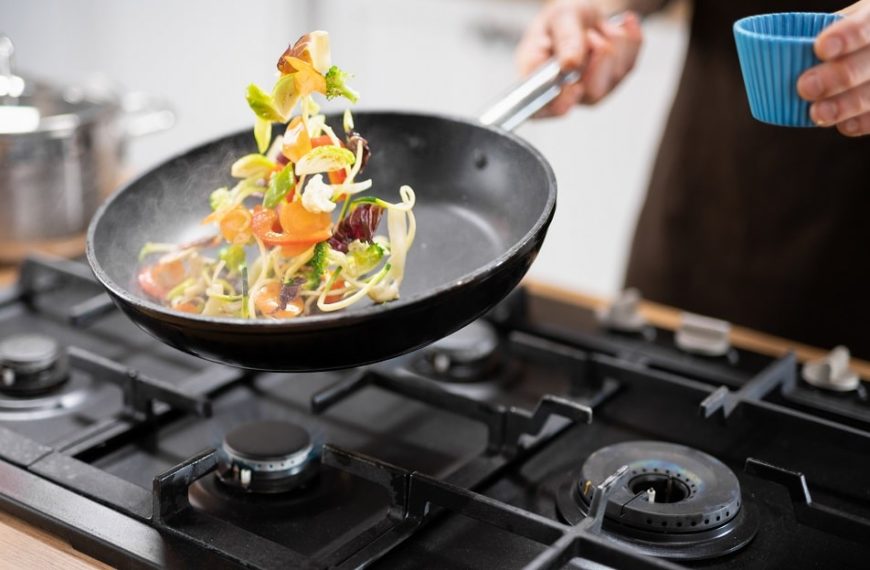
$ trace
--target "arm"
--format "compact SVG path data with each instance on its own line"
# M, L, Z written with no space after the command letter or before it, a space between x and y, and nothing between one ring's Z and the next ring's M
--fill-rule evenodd
M664 6L668 0L555 0L546 4L528 27L517 49L517 65L524 76L555 55L563 70L583 69L583 76L577 83L565 86L559 96L542 112L541 116L566 114L576 103L596 103L612 91L632 68L636 60L642 40L641 29L637 13L647 14ZM608 22L606 15L624 13L624 18L618 23Z
M852 136L870 135L870 0L862 0L839 12L845 17L824 30L815 41L814 49L822 63L805 72L798 80L797 88L800 96L811 102L810 115L814 122L822 126L835 126L843 135Z

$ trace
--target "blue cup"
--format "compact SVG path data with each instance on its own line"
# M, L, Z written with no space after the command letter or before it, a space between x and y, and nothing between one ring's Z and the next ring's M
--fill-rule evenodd
M738 55L752 115L757 120L778 126L807 127L815 126L809 116L809 103L799 97L797 90L797 78L807 69L820 63L813 50L814 40L823 29L841 17L835 14L794 12L759 15L740 19L733 26Z

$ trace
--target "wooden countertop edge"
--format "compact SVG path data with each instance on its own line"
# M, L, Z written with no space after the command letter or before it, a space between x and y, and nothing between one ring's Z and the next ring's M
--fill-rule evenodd
M782 356L791 351L795 352L799 360L804 361L820 358L828 351L738 326L732 326L731 335L732 344L737 347L772 356ZM596 308L607 303L605 298L583 293L527 278L523 283L531 293L560 301ZM661 328L674 329L679 327L682 311L671 307L648 301L642 301L640 310L651 323ZM852 358L851 366L862 378L870 378L870 362Z
M50 534L23 521L0 509L0 568L55 569L73 570L82 569L106 569L110 567L74 549L71 545L54 535Z

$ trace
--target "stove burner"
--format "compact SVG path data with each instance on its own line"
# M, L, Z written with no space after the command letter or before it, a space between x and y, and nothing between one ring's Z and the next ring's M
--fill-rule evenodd
M481 320L477 320L456 332L441 339L421 350L422 357L416 364L421 373L434 376L441 380L456 382L475 382L490 376L500 367L499 340L493 325Z
M704 559L723 555L743 547L754 537L757 527L754 516L741 501L740 484L734 473L718 459L692 448L671 443L651 441L637 441L620 443L600 449L588 457L578 474L571 477L561 488L557 500L558 511L567 522L575 525L587 515L593 488L624 465L629 469L621 485L613 491L607 505L603 527L611 539L642 550L651 555L676 559Z
M68 379L68 364L65 352L59 344L52 338L41 334L29 333L9 336L0 341L0 391L11 395L26 396L47 392L63 384Z
M240 425L225 435L221 450L217 473L218 479L227 486L247 492L262 493L280 493L292 490L307 482L317 471L317 453L308 433L303 427L285 421L258 421Z

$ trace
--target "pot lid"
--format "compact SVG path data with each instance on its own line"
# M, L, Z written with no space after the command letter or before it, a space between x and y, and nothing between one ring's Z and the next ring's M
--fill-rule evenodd
M107 103L84 96L78 91L63 91L48 84L16 74L13 65L14 45L9 37L0 33L0 135L43 132L49 131L56 134L65 134L91 118Z

